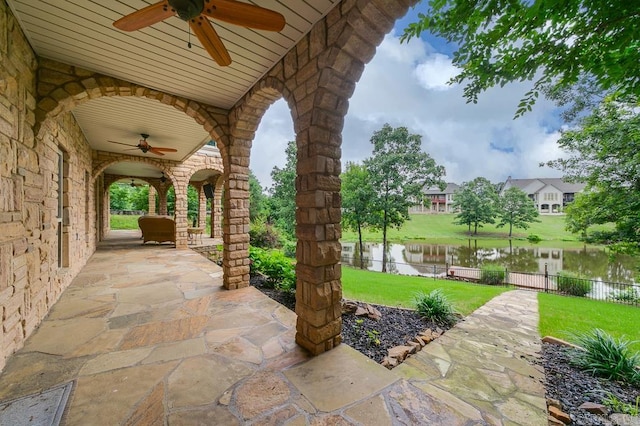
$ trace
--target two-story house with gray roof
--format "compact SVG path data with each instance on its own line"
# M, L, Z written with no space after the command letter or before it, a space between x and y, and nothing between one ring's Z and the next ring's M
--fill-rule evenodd
M509 176L502 188L501 194L511 187L518 187L528 194L540 214L560 214L564 212L564 208L574 200L575 194L583 191L586 185L582 183L570 183L561 178L544 178L522 179L513 179Z
M454 211L452 206L453 202L454 193L459 189L459 185L449 182L444 190L442 190L438 187L427 189L423 191L424 195L423 199L409 210L410 213L453 213Z

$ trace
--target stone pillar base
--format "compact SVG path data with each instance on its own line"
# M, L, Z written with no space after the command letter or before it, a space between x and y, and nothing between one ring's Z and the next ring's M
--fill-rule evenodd
M340 318L322 327L318 328L311 325L298 316L296 326L297 330L295 338L296 343L306 349L314 356L330 350L339 345L342 341L342 337L340 333L342 322Z

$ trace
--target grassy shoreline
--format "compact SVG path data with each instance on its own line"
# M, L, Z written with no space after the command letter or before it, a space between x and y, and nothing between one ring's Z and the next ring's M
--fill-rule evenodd
M480 229L477 235L469 234L466 226L453 224L455 214L414 214L400 229L394 228L388 229L388 239L392 242L400 242L429 240L444 244L458 244L462 241L477 240L480 246L484 240L487 245L509 246L509 240L513 246L529 246L533 245L527 239L528 235L533 234L539 236L543 243L553 242L559 248L570 248L581 247L586 244L579 239L578 235L572 234L565 230L565 215L559 215L539 216L540 222L532 223L528 230L514 229L512 238L508 239L508 227L498 228L494 225L486 225ZM366 229L363 233L363 241L372 242L382 242L382 232ZM358 242L358 237L356 232L343 229L341 242ZM600 226L591 230L610 229L610 226Z

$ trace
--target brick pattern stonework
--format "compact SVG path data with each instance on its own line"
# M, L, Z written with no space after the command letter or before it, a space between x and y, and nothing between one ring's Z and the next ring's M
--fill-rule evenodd
M256 84L232 110L229 116L230 137L223 153L224 166L227 173L225 211L234 210L230 221L225 223L225 250L233 246L231 253L225 252L225 265L239 279L233 282L233 288L248 285L248 265L245 260L249 237L243 235L249 224L248 202L247 198L249 157L251 143L259 121L268 107L278 98L283 97L291 108L297 146L296 212L297 260L296 268L297 278L296 311L298 316L296 342L316 354L329 350L340 343L341 319L340 219L341 134L349 100L366 64L375 54L376 47L415 0L399 1L372 0L368 1L344 0L323 19Z
M416 0L342 0L232 108L228 111L65 64L35 56L5 1L0 0L0 205L0 313L2 317L0 369L8 355L20 346L93 252L96 244L109 230L109 186L113 178L103 174L106 167L120 161L142 161L153 165L168 177L167 186L150 180L161 202L157 213L166 213L166 190L170 181L176 191L176 247L187 248L187 186L196 170L208 169L217 172L208 181L216 187L212 212L213 236L223 236L224 287L232 289L249 285L249 190L248 175L251 144L262 115L275 100L283 97L291 109L298 151L296 189L297 219L297 342L316 355L340 343L341 318L340 209L341 134L349 100L362 73L386 33ZM138 96L173 106L198 122L217 143L221 157L191 158L183 163L91 151L70 112L79 104L104 96ZM58 268L57 185L56 169L59 148L65 152L63 235L66 242L64 268ZM204 182L194 182L199 189Z
M36 122L36 72L38 61L6 3L2 0L0 4L0 320L0 369L4 366L7 357L22 346L25 340L40 322L95 249L96 239L95 204L87 201L93 199L94 189L91 180L91 153L81 130L70 113L61 113L47 122L40 134L33 133ZM58 178L59 149L64 153L65 162L62 182ZM62 222L58 222L58 191L62 183L63 195ZM59 228L61 232L63 260L59 256Z

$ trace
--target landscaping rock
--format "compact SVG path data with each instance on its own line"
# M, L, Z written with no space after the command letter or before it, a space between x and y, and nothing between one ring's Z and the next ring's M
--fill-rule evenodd
M563 409L562 408L560 401L556 399L551 398L547 398L546 403L547 403L547 407L551 407L551 406L555 407L559 409Z
M607 407L601 404L590 402L586 402L581 405L577 408L582 409L594 414L604 415L608 415L608 411Z
M548 426L564 426L564 423L550 415L548 417Z
M571 424L572 421L570 416L559 409L559 408L553 406L549 407L549 415L560 421L564 424Z
M398 346L396 346L388 350L388 357L390 358L394 358L399 361L404 361L404 360L410 352L412 348L408 346L402 345Z
M348 300L343 300L342 303L342 314L351 314L355 313L358 308L358 306L357 302Z
M382 317L382 313L377 309L369 304L366 304L365 306L368 312L368 317L373 320L375 321L379 321Z

